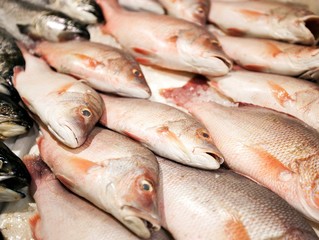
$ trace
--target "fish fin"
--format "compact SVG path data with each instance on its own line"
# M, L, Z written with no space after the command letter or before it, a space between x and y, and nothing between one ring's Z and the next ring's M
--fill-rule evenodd
M36 240L41 240L42 238L40 236L40 231L39 227L40 229L41 219L39 213L37 213L35 214L29 218L29 223L32 235L32 237Z
M278 103L282 106L288 101L293 101L293 99L285 89L279 85L271 81L268 81L268 83L271 89L272 94Z
M122 133L131 138L139 142L144 142L143 139L138 136L136 136L136 135L131 133L127 131L123 131Z
M67 159L74 169L78 170L82 172L86 173L93 167L100 166L96 163L83 158L77 157L74 156L74 157Z
M246 228L243 222L237 217L232 216L225 224L224 227L224 231L228 238L231 239L237 239L246 240L250 240L250 238Z
M66 91L73 86L74 82L70 82L72 83L68 83L64 85L57 90L54 91L58 92L56 93L60 95L66 93L64 92L68 92Z
M243 68L244 68L251 71L260 72L264 72L266 69L266 67L259 65L249 64L251 65L244 65Z
M239 29L235 28L228 28L226 31L228 35L232 36L241 37L245 36L246 34L245 32Z
M75 184L70 180L67 178L61 175L57 174L56 173L56 178L66 187L69 189L74 189Z
M283 52L282 51L282 50L275 45L274 43L268 42L267 43L267 49L269 54L271 54L271 56L275 57Z
M257 19L267 15L267 14L260 12L252 10L244 9L239 10L240 13L246 17L252 19L257 20Z
M76 53L74 54L73 54L76 58L81 60L87 67L94 69L98 66L100 65L104 65L102 63L98 61L93 58L83 54Z
M136 48L132 48L134 52L142 55L148 56L153 55L153 52L150 51L142 48L140 48L134 47Z
M179 36L176 35L172 36L168 38L167 39L168 42L172 43L176 43L178 39L178 37Z
M146 58L136 57L135 60L139 63L145 65L152 65L152 64L151 60Z

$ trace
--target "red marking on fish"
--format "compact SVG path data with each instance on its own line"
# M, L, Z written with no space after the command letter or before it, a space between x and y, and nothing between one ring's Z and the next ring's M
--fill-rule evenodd
M73 189L75 185L74 184L73 182L66 178L61 175L57 174L56 175L57 179L64 185L69 189Z
M178 39L178 36L173 36L169 38L168 37L167 41L172 43L176 43Z
M138 57L134 59L136 60L136 61L141 64L146 65L151 65L151 63L149 59L141 58Z
M271 88L272 94L277 101L282 106L283 106L285 102L289 101L293 101L293 99L285 89L279 85L271 81L268 81L268 85L269 84Z
M127 131L123 131L122 133L131 138L139 142L143 142L143 139L138 136L135 135Z
M31 107L31 105L29 101L24 97L21 97L21 99L25 105L29 108Z
M84 173L86 173L93 167L97 166L97 164L93 162L86 159L81 158L77 157L73 157L68 159L71 165L72 164L74 169L79 170Z
M248 240L252 239L249 236L249 235L245 226L239 219L232 218L228 221L227 221L224 227L225 234L226 234L228 239L235 239Z
M96 68L97 66L102 64L102 63L98 61L93 58L83 54L79 54L77 53L72 55L74 55L74 56L83 61L83 62L87 67L92 68Z
M274 44L270 42L267 42L267 49L270 54L274 57L275 57L283 52Z
M261 72L265 71L265 67L264 66L256 65L244 65L243 67L248 70L253 71Z
M194 98L200 97L202 93L207 91L210 87L207 82L207 80L203 77L199 77L199 76L193 78L189 81L183 87L179 88L175 88L161 89L160 91L160 95L167 99L171 99L172 100L179 106L183 106Z
M38 236L37 231L38 227L39 229L39 224L41 219L39 214L37 212L34 216L30 217L29 221L30 229L31 227L32 236L34 239L38 240L42 239Z
M266 15L266 14L256 11L252 10L243 9L238 11L240 12L240 13L245 16L252 19L257 20L257 19L262 17Z
M152 55L152 52L148 50L140 48L133 48L134 52L139 53L137 54L141 54L147 56Z
M60 94L64 94L69 88L73 86L74 83L72 82L73 83L68 83L63 86L57 90L57 93Z
M233 28L228 28L226 31L228 35L233 36L241 37L246 35L245 32L239 29Z

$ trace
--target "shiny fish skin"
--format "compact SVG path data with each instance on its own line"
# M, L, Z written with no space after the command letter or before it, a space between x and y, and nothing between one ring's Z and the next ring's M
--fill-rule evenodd
M319 40L319 33L317 29L319 25L319 16L317 16L312 12L302 8L281 3L260 1L230 2L212 1L208 19L229 34L235 36L248 36L262 38L267 38L285 41L292 43L298 43L308 45L315 45Z
M94 24L103 21L103 16L101 10L94 0L28 0L28 1L38 5L42 5L42 6L50 8L57 11L60 11L67 15L84 23L90 24Z
M207 127L216 145L225 157L225 161L228 166L235 171L250 178L272 190L301 212L314 221L319 222L318 185L318 173L319 133L299 120L284 114L267 109L259 108L254 106L232 107L227 107L211 102L192 103L191 97L196 98L196 94L187 99L178 99L177 94L184 89L176 89L165 93L172 98L175 96L174 102L185 107L199 120ZM238 162L238 156L242 157Z
M169 0L159 0L160 3L165 7L168 12L168 14L197 24L201 25L205 25L205 24L207 20L210 8L210 0L179 0L175 1Z
M23 40L20 34L25 34L34 39L45 39L51 41L63 41L80 38L89 39L89 34L84 24L74 20L62 13L55 11L21 0L17 0L13 1L9 0L2 0L0 3L0 9L6 20L5 25L6 30L16 37L19 40Z
M72 191L88 200L101 209L111 214L137 235L143 238L150 238L150 232L144 221L149 222L154 229L160 230L159 216L157 208L158 204L157 194L158 182L158 164L153 153L139 144L120 134L96 126L90 134L86 142L80 147L76 149L71 149L63 146L53 139L45 129L42 129L44 137L40 138L38 142L40 153L43 159L60 181Z
M164 14L165 12L162 6L155 0L119 0L119 4L124 7L130 9L137 11L147 11L159 14Z
M292 208L283 200L269 190L229 170L218 170L210 172L186 167L160 158L158 158L161 175L161 183L163 194L163 208L165 219L163 219L163 226L168 228L176 239L189 240L230 240L234 239L247 240L276 239L303 240L318 239L316 235L305 219L303 219L299 213Z
M277 41L253 38L243 38L227 36L217 36L218 39L227 55L239 65L248 70L261 72L272 73L290 76L294 76L312 80L319 80L319 69L318 65L319 57L319 49L315 47L296 45Z
M140 142L151 150L157 154L187 165L205 169L217 169L224 161L222 156L212 141L206 129L197 120L185 113L175 108L160 103L152 102L148 100L136 99L118 98L105 95L101 95L105 105L105 111L100 119L100 123L105 126L128 136Z
M77 78L86 80L89 85L95 89L104 92L111 92L120 95L141 98L150 98L150 90L146 82L143 74L138 63L127 53L123 51L107 45L85 41L67 41L69 42L60 43L42 42L38 44L35 49L36 54L40 55L44 59L53 67L60 72L76 76Z
M86 240L91 240L93 236L97 239L104 240L116 239L135 240L139 239L122 226L109 215L103 212L92 205L66 190L45 164L39 157L31 156L25 156L24 161L33 179L31 188L39 211L39 215L32 218L34 219L41 218L35 223L36 235L42 239L51 240L77 239ZM170 239L162 233L161 240ZM155 240L155 238L150 239Z
M131 53L139 63L146 65L153 65L171 69L188 71L216 76L226 75L232 67L232 64L222 51L216 38L201 26L179 19L173 17L154 14L143 12L130 12L120 8L116 0L98 0L97 3L101 6L106 22L102 30L106 33L108 33L115 37L119 43ZM130 31L120 26L129 26L134 25L134 31Z
M101 116L103 109L103 103L98 93L84 83L66 75L57 73L51 70L49 66L42 60L29 54L24 50L23 54L26 61L26 70L17 69L14 78L14 85L28 109L39 117L43 123L47 125L51 132L62 142L68 146L74 148L79 146L85 141L88 134Z
M210 85L216 88L221 92L232 99L237 102L246 103L268 108L289 114L303 121L312 127L319 131L319 110L318 106L319 102L319 88L317 84L299 79L283 76L245 71L234 71L224 77L218 77L212 78Z

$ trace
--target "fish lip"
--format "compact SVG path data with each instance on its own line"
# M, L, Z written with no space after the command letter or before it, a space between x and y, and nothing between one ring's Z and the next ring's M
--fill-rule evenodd
M58 38L60 42L63 42L71 40L79 40L83 39L86 40L90 39L90 35L88 31L83 29L81 31L75 32L63 32L58 35Z
M151 216L150 214L146 214L142 211L134 207L125 205L120 209L122 209L123 221L128 228L140 237L144 238L148 238L152 235L151 234L150 228L158 232L161 228L160 221L158 216ZM143 227L142 229L140 228Z
M0 201L3 202L10 202L17 201L23 198L25 198L26 195L24 193L10 189L0 185Z
M25 133L32 127L24 126L23 126L22 122L20 125L19 122L11 121L4 121L6 122L1 122L0 124L1 138L7 138L17 136ZM7 129L9 130L1 131L1 130L3 129Z
M203 169L218 169L220 166L224 161L224 159L221 153L216 149L217 150L203 148L199 147L195 147L197 148L194 148L192 153L196 156L198 156L197 166Z
M74 148L78 147L79 145L79 141L77 137L74 132L68 125L64 124L59 124L59 127L63 129L64 132L67 128L69 131L67 132L70 132L75 140L69 141L66 140L65 136L60 135L59 133L54 130L54 127L53 129L49 123L47 126L50 132L61 142L69 147Z
M66 129L70 130L68 131L72 133L73 137L74 140L75 138L75 141L71 141L73 142L69 145L67 145L73 148L78 147L80 143L79 144L79 140L75 133L72 129L72 128L65 124L65 125L62 126L66 127L62 129L68 128Z
M215 55L216 58L221 60L227 67L230 71L231 70L233 66L233 63L228 59L224 57L216 56Z

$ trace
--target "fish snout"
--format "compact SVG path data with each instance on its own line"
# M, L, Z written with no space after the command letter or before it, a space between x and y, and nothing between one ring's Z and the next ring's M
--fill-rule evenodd
M224 161L224 159L221 153L216 149L210 149L198 148L194 148L193 153L192 151L193 155L192 157L194 160L194 164L193 165L202 169L218 169L220 166Z

